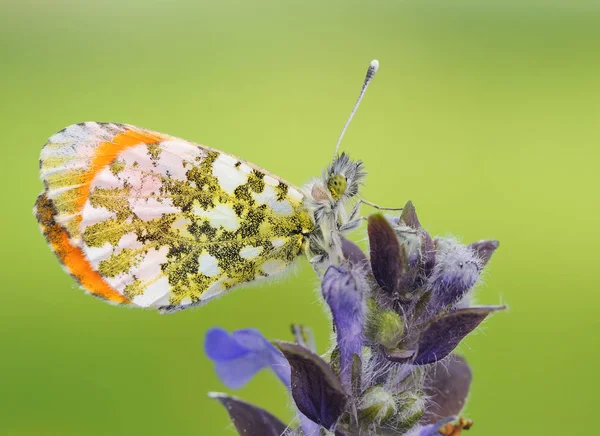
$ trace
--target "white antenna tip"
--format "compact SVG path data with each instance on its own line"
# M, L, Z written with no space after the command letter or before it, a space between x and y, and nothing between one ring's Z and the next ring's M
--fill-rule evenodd
M365 86L372 79L378 70L379 66L379 61L377 60L372 60L369 66L365 79Z

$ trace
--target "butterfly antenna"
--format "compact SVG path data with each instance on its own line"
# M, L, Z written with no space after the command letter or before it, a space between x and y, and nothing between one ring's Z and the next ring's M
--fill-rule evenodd
M353 117L356 112L361 101L366 91L368 86L375 75L379 67L379 63L378 60L372 60L370 64L368 69L366 75L363 85L358 98L349 117L348 118L338 139L335 149L334 156L334 160L338 153L340 144L345 133Z

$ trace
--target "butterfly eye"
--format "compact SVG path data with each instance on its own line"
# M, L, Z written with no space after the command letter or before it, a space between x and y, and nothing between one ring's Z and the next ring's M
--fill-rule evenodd
M330 192L334 200L339 200L346 191L347 187L347 180L343 175L335 174L329 178L327 185L328 189Z

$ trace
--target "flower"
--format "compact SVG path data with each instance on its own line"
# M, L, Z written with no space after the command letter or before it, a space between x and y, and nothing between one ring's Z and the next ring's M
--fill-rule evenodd
M363 293L359 291L359 279L346 269L342 267L331 265L322 279L322 290L323 296L331 310L334 323L336 327L337 345L339 352L339 378L347 390L351 384L352 366L354 361L354 356L360 356L363 342L363 334L364 314L366 310Z
M215 362L215 368L218 376L225 385L233 389L238 389L242 387L261 369L269 367L278 377L287 388L291 390L290 367L288 361L278 349L274 346L256 329L245 329L236 331L231 334L220 328L213 328L207 332L205 342L205 351L208 357ZM234 409L236 418L232 415L232 420L237 421L245 430L257 428L258 422L262 423L276 429L276 418L259 408L249 405L231 397L216 394L212 397L219 399L228 409L232 414ZM317 435L320 427L300 414L304 434L308 436ZM256 421L247 422L244 417L254 417ZM243 434L264 434L259 432Z
M504 306L471 306L471 295L481 272L498 246L498 241L481 241L465 246L452 238L432 237L422 228L413 205L409 201L398 219L376 214L368 218L369 258L353 243L342 239L342 261L327 268L321 279L322 294L331 311L336 341L324 357L317 355L303 334L308 331L296 326L296 342L269 342L254 329L236 331L230 334L221 329L213 329L208 332L205 346L207 354L215 362L217 373L225 384L234 388L242 386L260 369L270 367L289 389L301 422L301 427L286 426L268 412L225 394L213 394L227 409L240 435L276 434L314 436L323 434L341 436L360 435L457 436L471 427L471 421L457 417L464 407L471 383L471 372L465 359L453 353L459 343L492 313L504 309Z
M225 385L233 389L242 388L257 372L266 367L270 367L273 371L286 386L290 387L290 370L288 362L278 349L265 339L257 329L249 329L239 330L231 334L220 328L212 328L206 333L205 350L208 357L216 363L216 373Z

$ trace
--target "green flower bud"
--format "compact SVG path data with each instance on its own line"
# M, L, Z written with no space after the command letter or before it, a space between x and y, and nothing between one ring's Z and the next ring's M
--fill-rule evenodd
M368 318L366 329L366 336L373 342L382 345L390 349L395 348L402 339L404 332L404 326L402 318L395 312L391 310L382 310L375 301L372 299L368 301L368 305L370 312Z
M396 417L397 421L397 428L402 429L409 429L416 425L423 415L424 411L425 402L422 396L418 393L410 392L406 392L395 396L395 401L397 402L398 412Z
M379 425L393 417L397 412L396 403L393 395L385 390L383 387L378 385L367 389L361 399L358 414L359 421L362 426L371 426L372 424Z
M377 332L376 330L375 340L386 347L389 348L395 347L402 339L404 331L403 319L396 313L392 311L385 311L380 314Z

